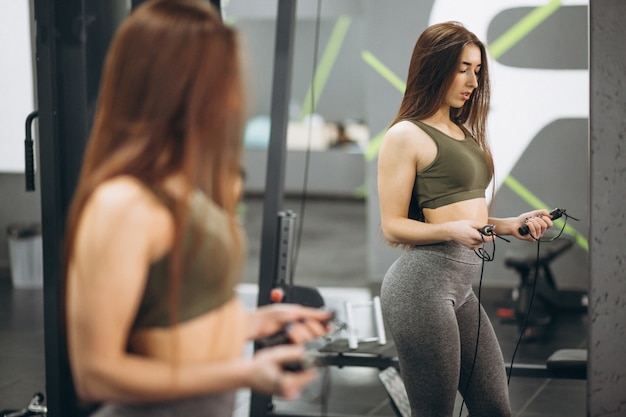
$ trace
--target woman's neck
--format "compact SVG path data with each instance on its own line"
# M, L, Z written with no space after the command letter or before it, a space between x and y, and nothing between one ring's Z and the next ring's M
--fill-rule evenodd
M457 125L450 119L450 108L446 106L443 106L434 114L426 119L422 120L426 123L435 125L448 126L453 126Z
M462 128L450 119L449 112L449 108L445 109L442 108L436 113L434 115L420 121L436 128L451 137L458 138L465 138L465 133Z

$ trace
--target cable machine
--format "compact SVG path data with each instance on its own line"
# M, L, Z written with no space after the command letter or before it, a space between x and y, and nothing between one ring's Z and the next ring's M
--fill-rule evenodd
M283 195L286 151L286 139L288 120L288 107L291 90L291 84L293 53L296 4L296 0L279 0L275 37L275 48L271 106L271 126L267 160L266 184L264 197L259 276L259 287L257 305L261 306L269 304L272 289L277 271L278 247L278 215L282 210L284 199ZM271 397L252 392L250 403L250 417L266 417L273 407Z
M79 417L86 412L78 407L71 377L62 322L62 244L68 208L76 186L86 143L92 123L99 87L101 71L108 46L118 26L127 15L130 7L137 7L144 0L110 0L105 2L98 0L34 0L34 15L36 26L37 115L39 119L39 138L38 145L43 252L44 290L44 307L46 400L49 417ZM220 8L220 0L210 0L212 4Z

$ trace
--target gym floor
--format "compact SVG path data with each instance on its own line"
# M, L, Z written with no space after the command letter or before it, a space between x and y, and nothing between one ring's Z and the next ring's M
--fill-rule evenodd
M295 272L296 284L319 288L327 306L338 311L338 320L342 321L343 302L348 301L355 303L370 301L377 291L366 282L366 256L365 203L359 200L309 199L306 203L302 236ZM44 338L42 290L12 289L10 277L2 276L0 280L0 338L2 345L0 352L0 410L24 408L35 392L45 392ZM274 400L275 409L280 414L316 416L396 416L389 394L380 380L380 369L364 367L322 368L318 379L297 400L289 402ZM514 417L582 417L586 415L586 382L581 380L513 377L509 385ZM587 332L587 319L585 314L567 313L556 316L547 336L540 340L521 344L515 357L515 364L543 364L550 354L560 348L582 348L586 346ZM244 220L249 239L247 264L240 291L244 303L251 308L255 306L258 275L262 213L262 199L248 196L245 202ZM495 313L500 307L510 307L510 290L501 288L488 288L482 287L482 302L491 317L507 361L512 357L519 334L518 326L502 322ZM248 417L250 393L242 390L238 396L235 417ZM283 207L299 213L301 209L299 200L287 198ZM368 329L371 324L370 316L358 314L358 326ZM458 398L454 415L459 415L461 402ZM337 338L347 337L343 330L333 336Z

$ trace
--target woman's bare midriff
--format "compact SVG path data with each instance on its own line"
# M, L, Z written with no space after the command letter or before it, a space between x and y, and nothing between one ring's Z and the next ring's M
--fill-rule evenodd
M423 213L427 223L438 224L454 221L465 220L473 220L484 225L488 224L488 211L486 201L484 198L477 198L475 199L465 200L434 209L423 209Z
M233 299L215 311L205 314L174 327L162 328L150 328L135 330L132 334L129 341L129 348L133 353L166 361L173 361L180 364L202 363L240 358L246 343L246 313L237 297Z

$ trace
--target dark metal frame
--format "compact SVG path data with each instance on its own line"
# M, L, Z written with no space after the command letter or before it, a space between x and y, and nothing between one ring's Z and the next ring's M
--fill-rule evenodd
M264 197L259 276L259 289L257 303L258 307L271 303L270 294L275 281L278 255L278 214L282 211L286 152L286 139L288 119L288 104L290 98L296 4L296 0L279 0L275 39L275 49L272 93L270 141L268 150L266 174L266 185ZM250 417L266 417L273 407L271 397L253 392L251 396L250 407Z
M36 24L37 100L39 123L38 153L40 164L42 240L43 244L45 357L48 417L72 417L82 415L84 410L78 406L70 372L65 336L63 308L64 299L62 248L67 212L77 183L84 150L90 130L97 97L101 70L108 45L127 5L124 0L113 0L105 2L97 0L35 0L34 7Z

